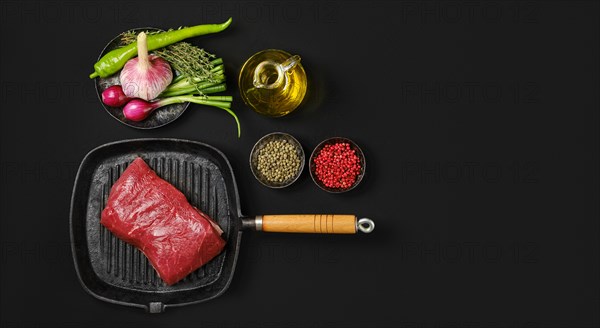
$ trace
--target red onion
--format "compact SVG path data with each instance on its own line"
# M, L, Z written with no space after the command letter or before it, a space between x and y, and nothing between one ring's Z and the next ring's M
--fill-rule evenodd
M120 79L125 95L131 98L140 98L146 100L151 100L157 97L171 83L173 76L171 68L168 62L161 58L155 55L148 55L148 51L145 32L141 32L137 37L138 57L129 60L123 68L120 75Z
M130 101L130 98L125 95L121 86L119 85L113 85L106 89L102 93L102 101L105 105L113 107L120 107Z
M159 102L147 102L143 100L139 99L133 99L127 103L123 109L123 113L125 117L129 120L137 122L145 119L157 108L156 105Z
M199 96L183 95L173 97L165 98L152 102L148 102L141 99L131 99L123 108L123 113L126 119L137 122L146 119L155 109L172 104L179 103L190 102L202 105L217 107L226 111L233 116L236 122L238 131L238 138L241 132L239 120L234 112L230 109L232 98L231 96Z

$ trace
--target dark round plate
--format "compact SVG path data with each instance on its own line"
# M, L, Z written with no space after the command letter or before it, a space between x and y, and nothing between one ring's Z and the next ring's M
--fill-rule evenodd
M127 120L124 116L122 111L123 107L112 107L105 105L102 101L101 95L104 90L111 86L120 84L119 76L120 71L111 76L104 78L99 77L95 79L96 89L99 101L107 112L114 118L125 125L135 128L142 129L151 129L160 127L172 122L178 118L189 106L189 102L169 105L156 109L149 117L142 121L138 122ZM106 53L115 49L121 47L120 36L119 34L107 44L101 53L98 59L105 55ZM162 31L161 29L150 27L131 29L136 32L147 31ZM175 70L174 77L180 75Z

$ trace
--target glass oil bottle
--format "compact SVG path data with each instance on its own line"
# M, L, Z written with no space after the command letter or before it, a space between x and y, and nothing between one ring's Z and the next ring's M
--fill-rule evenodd
M295 110L301 103L306 93L307 87L307 76L302 66L298 55L293 56L283 50L269 49L254 54L246 61L241 70L238 82L242 98L247 105L260 114L272 117L280 117L288 114Z

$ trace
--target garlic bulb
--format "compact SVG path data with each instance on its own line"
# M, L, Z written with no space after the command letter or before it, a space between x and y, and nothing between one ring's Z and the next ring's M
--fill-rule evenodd
M137 38L138 57L129 60L123 68L120 74L120 79L123 91L128 98L140 98L148 101L157 97L172 82L173 76L172 69L167 61L155 55L149 55L145 33L141 32Z

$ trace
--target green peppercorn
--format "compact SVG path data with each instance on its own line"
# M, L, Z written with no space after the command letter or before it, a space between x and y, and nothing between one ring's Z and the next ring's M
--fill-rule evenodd
M258 151L257 160L257 169L266 181L270 183L284 183L295 178L301 166L300 159L294 145L290 144L287 140L271 140L263 145Z

